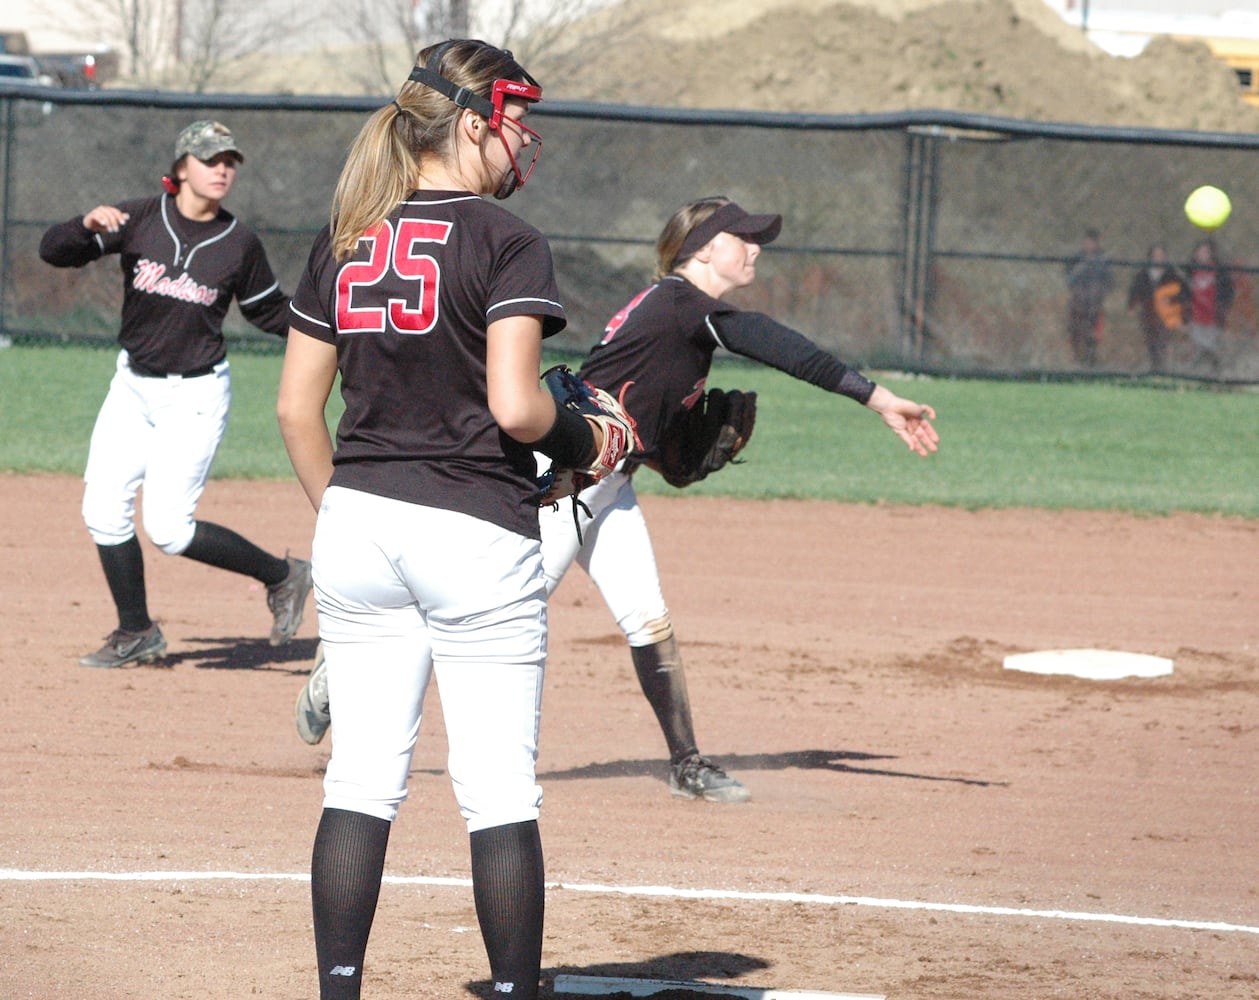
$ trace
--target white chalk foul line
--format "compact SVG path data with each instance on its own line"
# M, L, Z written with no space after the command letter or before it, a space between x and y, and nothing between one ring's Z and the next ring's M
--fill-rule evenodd
M977 915L1004 916L1132 925L1259 935L1259 926L1223 922L1147 917L1118 914L929 902L860 896L681 888L666 886L631 886L555 882L547 884L550 889L597 894L641 896L707 900L730 900L802 904L822 906L857 906ZM240 881L286 881L309 882L309 874L271 873L247 873L216 871L161 872L33 871L0 868L0 881L106 881L129 882ZM394 885L472 886L469 878L385 875L383 882Z
M1259 927L1219 922L1133 916L1129 915L927 902L857 896L840 896L779 892L759 892L724 890L696 890L657 886L621 886L557 883L556 887L572 891L717 900L744 900L794 903L831 906L846 905L968 914L1025 917L1126 924L1196 930L1207 930L1259 934Z

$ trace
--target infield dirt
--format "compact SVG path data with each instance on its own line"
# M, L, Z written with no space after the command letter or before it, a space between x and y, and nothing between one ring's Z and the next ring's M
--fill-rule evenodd
M741 502L679 497L643 498L687 668L702 747L750 786L752 802L728 808L670 798L659 731L635 681L623 641L591 584L576 570L555 594L539 771L549 880L543 995L559 973L688 979L930 1000L1252 1000L1258 991L1259 890L1253 872L1259 849L1259 523L1225 518ZM147 550L151 599L171 646L162 666L99 672L76 665L113 625L105 586L78 513L81 485L75 477L0 475L3 725L0 729L0 995L35 1000L204 1000L205 996L297 1000L316 995L306 872L329 748L300 742L291 715L315 645L314 609L290 646L270 649L264 593L246 580ZM644 2L635 7L644 34L602 54L599 74L548 87L552 97L844 113L929 106L1059 121L1256 131L1256 112L1237 99L1230 73L1197 46L1160 45L1131 62L1088 50L1037 1L780 3L758 21L741 16L745 4ZM439 691L433 693L389 858L386 885L368 956L366 997L487 997L485 960L467 887L467 844L445 773ZM314 519L295 483L212 481L200 511L275 549L307 553ZM1006 653L1083 645L1172 657L1172 677L1103 683L1004 672ZM345 55L267 62L275 87L336 92ZM633 886L671 886L697 895L644 894Z
M1258 990L1259 890L1252 875L1259 846L1259 675L1257 523L1233 519L731 501L676 496L643 498L688 671L702 747L750 786L751 803L724 807L669 797L661 736L635 681L623 641L589 581L576 570L555 593L539 767L549 881L543 996L558 973L709 980L750 986L947 999L1251 1000ZM328 748L299 741L292 709L315 645L314 609L289 647L269 648L264 594L247 580L147 549L152 604L171 645L164 665L102 672L76 665L112 626L107 594L77 510L81 486L75 477L0 475L4 685L0 739L0 955L5 997L194 1000L208 997L304 999L316 995L307 872ZM446 776L439 693L433 690L405 804L390 846L385 888L367 961L367 997L487 997L485 961L467 884L467 843ZM210 482L201 512L272 548L307 553L313 518L295 482ZM1126 649L1173 658L1172 677L1103 683L1003 671L1007 652L1083 646ZM642 894L637 886L670 886L696 895Z

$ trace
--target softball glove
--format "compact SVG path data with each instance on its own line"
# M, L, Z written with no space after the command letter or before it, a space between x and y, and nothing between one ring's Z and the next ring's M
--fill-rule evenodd
M682 488L697 482L734 461L751 438L755 422L757 397L756 392L713 388L707 391L691 409L680 412L666 427L659 444L659 458L652 464L671 486Z
M626 455L638 445L634 422L619 401L608 393L582 380L565 365L556 365L542 374L542 381L559 406L575 411L602 430L602 446L589 465L572 468L552 468L538 477L535 498L538 506L555 506L563 498L576 495L609 475Z

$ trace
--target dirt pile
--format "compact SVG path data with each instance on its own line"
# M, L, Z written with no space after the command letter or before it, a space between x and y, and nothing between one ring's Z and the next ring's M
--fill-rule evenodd
M656 106L843 114L925 109L953 110L1040 121L1239 132L1259 132L1259 109L1244 102L1232 71L1201 43L1158 39L1137 58L1113 57L1037 0L751 0L625 0L578 21L553 23L529 38L508 41L544 85L547 98ZM256 93L389 94L405 76L415 54L404 47L343 46L296 53L269 53L241 60L227 69L215 88ZM481 29L482 36L498 42L494 33Z
M630 0L580 24L586 61L575 70L556 60L552 77L545 56L537 64L550 97L615 103L827 113L860 113L933 108L1045 121L1247 132L1259 130L1259 111L1242 100L1232 71L1202 44L1157 39L1137 58L1114 57L1095 47L1039 0L848 0L766 0L739 6L718 0Z

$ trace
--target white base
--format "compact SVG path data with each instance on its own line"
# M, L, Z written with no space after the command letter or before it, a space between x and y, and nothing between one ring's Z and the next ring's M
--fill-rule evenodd
M781 990L718 984L699 981L682 981L617 977L558 975L555 979L555 993L570 993L592 996L620 994L642 997L671 990L742 998L746 1000L887 1000L883 995Z
M1004 660L1004 668L1042 674L1065 674L1093 680L1111 680L1132 677L1154 677L1170 675L1173 671L1173 660L1151 655L1111 650L1089 649L1069 649L1040 651L1007 656Z

